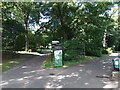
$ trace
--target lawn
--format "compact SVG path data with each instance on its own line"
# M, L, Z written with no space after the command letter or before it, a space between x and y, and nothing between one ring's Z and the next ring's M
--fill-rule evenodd
M35 56L31 55L27 55L23 54L24 55L10 52L3 52L2 55L2 62L0 62L0 72L3 72L8 70L21 64L27 60L29 60L29 58L33 58Z
M77 60L68 61L64 61L64 65L61 67L55 67L54 64L53 60L47 59L43 64L44 67L49 68L67 68L71 66L72 66L86 62L93 60L95 60L99 58L100 57L92 56L86 56L82 58L80 58L80 60L75 61Z
M19 65L23 63L25 61L30 59L28 58L33 58L34 56L35 55L25 54L21 54L12 52L8 50L0 50L0 53L2 53L2 61L0 63L0 72L3 72L8 70ZM36 51L39 53L46 53L46 49L37 49Z
M22 63L23 61L23 59L17 59L15 60L14 58L13 60L9 60L3 63L0 63L0 69L1 67L0 72L2 71L3 72L8 70Z

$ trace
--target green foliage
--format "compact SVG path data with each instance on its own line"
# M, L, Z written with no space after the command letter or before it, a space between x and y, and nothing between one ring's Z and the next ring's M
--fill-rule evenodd
M2 56L2 63L0 63L0 68L3 68L1 69L0 70L1 70L3 71L2 72L6 71L21 64L25 62L25 61L31 59L29 58L33 57L33 55L29 55L28 53L28 55L26 54L22 55L24 54L19 54L14 52L8 51L3 51L2 54L3 58ZM0 71L0 72L1 72L1 71Z
M97 56L99 57L102 56L102 49L101 51L102 47L101 49L95 48L93 45L92 47L88 47L87 52L86 50L86 55Z
M108 11L111 4L112 6L112 3L102 2L104 3L94 3L84 2L82 3L81 3L77 6L81 5L83 7L78 7L78 8L72 18L73 19L71 25L71 30L72 28L75 32L74 33L74 37L76 38L83 43L82 47L84 48L84 53L87 55L101 56L104 48L103 45L105 44L102 42L106 42L106 37L105 39L106 34L108 34L107 32L111 31L109 30L113 31L112 29L114 26L113 21L106 11ZM102 15L104 16L101 16Z
M37 49L36 51L40 53L46 53L46 50L44 49Z
M25 43L24 38L24 32L25 34L24 28L21 23L18 22L14 20L6 20L8 21L3 21L2 24L3 28L2 33L2 41L3 49L4 49L8 50L6 49L11 50L19 50L23 48L24 46L24 41Z
M92 41L86 44L86 55L94 56L98 56L98 57L102 56L103 49L104 49L102 45L102 42L98 41L100 42L96 41Z
M53 61L49 60L51 59L46 60L43 64L44 67L49 68L67 68L71 66L78 65L76 64L84 63L89 61L98 59L98 57L92 56L87 56L83 57L78 59L80 60L75 61L77 60L71 60L73 61L69 60L62 62L64 63L62 67L55 67Z
M113 52L112 48L107 48L106 50L107 54L111 54Z
M25 43L24 47L26 48L23 48L27 51L29 47L31 48L34 48L35 46L36 45L31 45L31 43L34 44L29 38L31 39L32 37L31 33L30 35L29 32L29 27L32 25L39 24L39 20L41 17L40 10L41 10L40 6L41 8L41 3L33 2L3 2L2 5L2 13L3 11L2 15L3 17L2 19L3 21L8 20L14 21L14 20L22 24L21 28L23 25L24 29L23 29L25 33L24 32L25 36ZM29 41L30 41L30 47L29 45ZM18 28L20 27L15 27ZM17 31L16 28L15 30Z
M63 46L64 55L63 53L64 57L64 60L79 60L81 55L83 54L83 49L81 43L78 42L80 41L74 40L68 40L70 41L66 41L62 44Z
M7 50L3 50L2 53L2 63L0 63L0 69L1 67L3 72L12 68L16 66L17 65L19 65L22 61L23 60L19 60L19 62L17 58L20 58L20 55L13 52Z
M16 2L18 3L10 2L4 2L2 6L2 16L3 16L2 20L7 22L3 25L3 47L6 49L20 50L24 49L27 45L25 42L29 42L29 48L36 51L36 49L40 48L42 46L46 46L54 40L58 40L64 43L62 43L64 52L64 59L72 61L73 60L78 60L81 56L90 55L101 56L104 49L105 48L114 46L117 49L119 46L119 34L117 30L117 26L115 20L112 19L109 12L114 3L113 4L109 2L80 2L78 1L77 3L59 2L50 2L46 3L38 2ZM38 25L41 27L33 34L30 29L31 26L35 26ZM41 19L48 19L48 22L41 22L40 23ZM28 35L28 37L26 36L24 35Z

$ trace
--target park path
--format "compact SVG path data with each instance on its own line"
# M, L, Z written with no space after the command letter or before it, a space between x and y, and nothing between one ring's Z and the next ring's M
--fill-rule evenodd
M118 53L114 53L109 56L105 56L100 58L101 59L91 61L83 64L81 64L64 69L46 69L41 66L41 65L43 62L48 56L46 55L42 56L38 56L30 60L19 66L7 71L2 74L2 80L0 84L3 88L118 88L118 80L114 81L111 81L110 78L100 78L95 76L111 76L111 72L113 68L112 63L112 59L116 57L118 57ZM54 75L50 75L51 73L56 74Z

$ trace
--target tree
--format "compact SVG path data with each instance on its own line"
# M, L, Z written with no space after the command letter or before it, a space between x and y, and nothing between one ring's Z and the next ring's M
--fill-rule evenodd
M76 14L74 16L71 24L71 28L73 28L76 33L75 36L76 39L80 39L78 40L83 43L84 55L93 55L100 56L102 52L103 46L104 34L107 32L104 30L108 29L106 28L108 24L108 23L110 20L110 19L107 12L105 11L109 10L109 6L113 4L109 3L105 3L105 2L98 3L88 2L86 3L81 3L77 6L80 7L76 10Z
M16 2L18 3L12 2L4 2L3 5L3 10L2 8L3 12L3 16L4 20L9 19L15 20L24 25L25 31L25 51L28 51L29 47L28 32L30 31L28 31L30 23L34 24L35 23L39 23L40 15L40 7L41 3L33 2Z
M44 23L44 28L45 26L48 30L48 31L47 33L53 37L54 37L54 39L58 40L62 40L62 39L66 40L70 40L72 37L73 32L70 28L70 25L72 18L71 18L74 11L75 10L74 7L67 2L59 2L51 3L51 2L47 4L47 7L45 3L46 8L44 10L43 14L48 17L49 17L50 20L48 21L50 22Z
M23 25L18 22L14 20L5 20L7 21L3 21L2 24L3 28L2 33L2 43L3 49L12 50L19 50L24 47L24 37L23 36L25 32L24 30L24 26L21 26Z

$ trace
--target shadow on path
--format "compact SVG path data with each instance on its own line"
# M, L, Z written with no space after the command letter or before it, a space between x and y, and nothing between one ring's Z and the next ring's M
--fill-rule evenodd
M111 56L105 56L99 59L100 60L95 60L82 64L80 64L76 66L70 67L66 69L46 69L42 67L41 66L42 62L48 57L46 56L39 56L26 62L18 67L17 67L6 72L4 72L2 77L3 79L1 83L0 84L1 86L2 84L3 88L117 88L118 86L118 81L110 81L110 78L97 78L96 76L100 75L101 76L111 76L111 72L113 68L112 59L119 56L109 55ZM54 73L56 75L50 75L50 73Z

